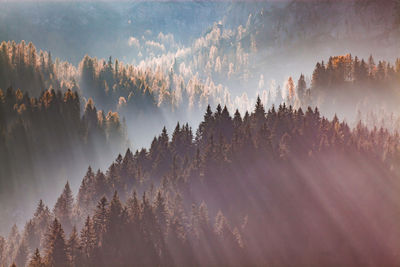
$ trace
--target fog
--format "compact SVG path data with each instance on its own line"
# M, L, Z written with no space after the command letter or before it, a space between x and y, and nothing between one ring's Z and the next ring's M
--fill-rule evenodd
M396 1L355 1L277 1L231 2L225 1L205 2L195 1L161 2L123 1L119 2L71 1L34 1L0 2L0 41L31 42L40 50L51 52L52 57L61 59L55 66L60 90L66 91L62 84L75 82L80 101L81 117L91 97L97 110L118 112L124 139L114 146L106 146L103 141L94 139L88 151L82 151L82 143L72 139L68 152L50 153L43 159L30 158L21 164L16 175L21 182L12 186L16 191L3 192L1 218L8 214L7 218L0 222L0 233L7 233L15 220L21 227L32 214L39 199L43 199L49 207L53 206L66 181L70 182L73 192L77 192L88 165L105 170L119 153L124 154L127 149L149 148L154 137L166 126L168 133L172 133L177 122L189 124L196 131L209 103L214 110L218 104L227 106L232 115L237 108L242 113L253 110L258 94L266 108L277 107L288 99L287 80L292 76L295 84L302 73L309 89L316 63L329 60L331 56L350 54L366 60L372 54L376 62L385 60L393 66L400 55L399 7ZM377 94L374 86L355 85L351 93L341 91L318 93L311 92L313 100L302 103L291 100L294 107L319 106L322 115L332 118L336 114L354 126L360 118L359 111L364 114L382 110L397 117L399 94ZM34 191L30 182L24 183L29 176L38 177ZM23 165L31 161L34 167L25 172ZM386 87L400 89L395 80ZM85 65L85 55L90 56L89 65ZM55 137L54 143L49 141L49 147L60 141ZM93 74L84 76L88 68ZM30 96L40 97L37 91ZM40 157L40 150L33 155ZM49 89L45 82L43 90ZM29 91L28 87L18 89Z

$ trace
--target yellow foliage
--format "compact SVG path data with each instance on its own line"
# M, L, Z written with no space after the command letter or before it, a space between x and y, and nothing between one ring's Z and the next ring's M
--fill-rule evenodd
M21 90L19 89L18 89L15 94L16 96L17 101L21 101L23 98L23 94Z
M20 115L21 114L26 110L26 108L25 104L21 104L18 109L17 111Z
M332 57L332 63L334 68L339 68L337 67L343 66L347 64L351 64L352 60L351 59L351 55L349 54L344 55L336 56Z

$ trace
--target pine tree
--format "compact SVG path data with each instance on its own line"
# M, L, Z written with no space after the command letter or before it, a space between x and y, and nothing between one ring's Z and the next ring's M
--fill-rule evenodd
M236 109L233 120L233 125L234 129L232 145L232 150L234 151L236 146L238 145L240 132L242 128L242 119L240 114L238 110L239 109Z
M264 107L259 96L258 95L257 99L254 112L252 115L253 119L253 128L258 129L264 122L266 118L265 115L266 115Z
M117 235L115 235L119 230L118 224L122 223L120 221L122 213L123 208L118 195L116 191L115 190L114 195L112 200L110 203L107 228L107 231L113 238L117 238Z
M158 191L157 196L155 202L155 215L159 226L163 235L165 235L166 234L168 214L165 201L160 191Z
M94 250L96 247L97 240L94 229L92 221L89 216L88 216L82 229L81 232L80 236L82 253L84 265L90 265L91 261L93 260L93 256Z
M32 249L36 248L40 246L40 236L36 229L37 227L33 219L31 219L26 223L23 236L23 239L26 241L28 248Z
M73 266L79 266L82 260L81 249L80 245L81 243L76 227L75 225L72 229L70 236L67 242L67 248L68 254L70 258L71 264Z
M130 149L128 148L123 159L121 170L121 176L124 182L127 186L128 187L130 187L134 185L136 181L135 180L134 169L135 171L134 161L134 157Z
M93 218L93 227L99 243L99 246L101 246L104 233L106 232L107 223L108 219L108 203L107 198L103 196L99 201L96 208Z
M305 96L306 91L307 87L305 80L305 78L303 74L301 74L297 84L297 92L300 99L303 99Z
M40 216L40 214L42 214L44 212L45 208L45 206L41 198L40 200L37 207L35 212L34 215L36 217Z
M67 182L62 193L58 199L54 207L54 214L58 219L63 226L64 224L64 229L69 233L72 227L72 221L71 223L72 217L73 199L72 192L69 185L69 182Z
M38 248L37 247L31 258L29 262L28 267L42 267L46 266L44 264Z
M45 259L46 265L53 267L69 267L70 263L67 252L67 247L65 241L64 232L61 225L57 219L54 219L52 224L47 235L46 242L46 255Z
M196 141L201 147L205 145L208 141L211 135L212 134L210 130L212 127L214 123L214 119L212 111L210 105L208 105L207 108L203 121L200 124L196 133Z
M144 237L145 242L142 249L146 255L145 260L148 264L157 265L159 264L160 256L163 252L164 247L161 239L161 233L156 220L154 213L153 208L144 192L142 200L142 216L141 225L142 229L141 230Z
M316 66L312 75L312 80L311 85L313 89L320 89L326 84L325 75L325 67L323 63L322 64L318 62L316 65Z
M225 105L222 111L220 120L219 124L220 129L219 131L223 138L229 142L231 141L233 134L234 129L233 126L233 122L228 110L226 106Z
M372 54L371 54L368 60L368 71L370 79L373 80L375 75L376 67Z
M384 62L380 61L379 61L376 72L376 80L381 82L382 81L384 80L386 75L385 70L385 66Z
M139 222L141 218L140 219L141 213L141 209L139 201L137 197L137 194L135 190L134 190L131 197L130 196L127 202L127 207L130 218L129 217L130 222Z
M91 167L89 166L85 176L84 177L81 183L77 197L77 208L78 206L82 215L86 215L90 213L92 206L92 200L94 188L94 178L95 176L93 172Z
M99 199L103 197L104 196L109 196L110 194L110 190L108 182L106 177L102 171L98 170L96 176L95 175L94 190L94 194L93 199L94 201Z
M360 64L357 76L359 81L363 82L367 81L368 76L368 72L367 65L364 60L365 59L362 59Z

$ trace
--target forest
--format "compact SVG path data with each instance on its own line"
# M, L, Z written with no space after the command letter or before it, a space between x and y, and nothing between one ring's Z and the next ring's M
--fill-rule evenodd
M175 266L268 265L315 264L323 266L352 265L395 266L398 261L397 245L400 235L396 222L400 218L397 200L400 151L400 139L383 128L370 130L360 123L354 130L336 117L329 120L320 115L318 109L297 110L284 104L266 111L259 98L253 111L242 116L237 110L232 117L225 107L218 106L214 113L209 106L195 134L189 125L178 125L170 136L164 128L148 149L133 151L128 149L123 157L119 154L107 170L94 170L89 166L75 198L68 182L51 210L40 200L33 216L21 231L14 225L7 238L1 238L2 261L5 266L15 262L16 266L122 266L130 265L147 266ZM331 222L333 214L338 223ZM302 245L307 239L307 246Z
M139 266L170 265L289 265L294 261L304 266L315 262L314 254L320 255L318 265L363 265L366 257L376 264L394 264L397 259L394 253L397 236L392 215L399 212L395 199L399 171L396 163L400 158L398 133L382 127L368 127L360 120L354 128L335 116L330 120L320 115L318 108L311 108L322 97L329 101L343 92L355 94L362 86L364 94L397 97L397 84L400 80L399 58L393 65L384 61L375 65L372 55L367 62L348 55L329 58L327 65L317 62L309 87L302 74L296 84L290 76L286 86L287 96L276 109L271 101L264 104L273 107L266 111L259 96L252 112L241 114L237 108L232 117L227 106L217 105L215 112L208 106L203 119L194 130L187 124L177 124L170 138L165 127L148 148L139 149L133 154L129 148L123 158L120 154L106 171L88 169L75 198L68 183L51 211L41 200L33 217L21 232L14 226L6 239L2 237L2 265L31 266L123 266L134 260ZM117 112L97 110L93 101L110 110L126 105L126 114L161 114L160 100L172 113L177 89L171 85L165 93L154 91L155 83L169 83L168 78L119 64L117 60L99 61L86 56L82 61L78 70L68 63L52 62L51 54L42 51L38 56L33 44L2 42L2 85L10 84L6 91L0 91L1 122L1 195L4 200L23 191L31 192L20 199L20 203L41 193L41 186L61 183L51 177L82 162L95 166L107 164L104 155L121 151L129 144L126 121ZM365 184L363 190L373 194L355 199L346 192L328 193L326 189L341 190L341 179L350 179L345 185ZM328 224L330 214L325 214L324 205L334 202L346 231L356 231L349 236L344 230ZM340 243L352 237L362 241L357 251ZM327 198L322 204L315 204L318 197L313 191L317 186ZM386 197L372 193L376 183L385 188ZM384 239L385 231L374 231L376 225L392 234L392 240ZM309 218L323 225L311 232ZM364 228L357 228L353 220L364 217ZM264 251L271 251L271 244L279 256L265 255ZM309 246L298 250L305 237ZM298 203L306 212L295 210ZM285 236L285 243L279 244L281 235ZM319 237L326 234L323 245ZM371 208L357 210L366 204ZM294 248L287 250L287 242ZM94 96L86 100L83 95ZM334 173L339 168L343 173ZM190 96L181 101L188 102Z
M319 255L317 265L363 265L367 263L390 265L398 261L395 252L398 235L393 214L398 214L399 208L395 200L399 171L396 162L400 161L398 127L399 120L366 125L361 119L352 127L335 115L331 120L321 116L317 101L333 102L337 98L350 95L356 97L361 89L364 96L398 100L397 84L400 80L400 59L393 64L380 60L376 66L371 55L367 62L350 55L330 57L327 64L317 62L309 86L302 74L296 84L290 76L285 86L287 95L280 98L276 107L270 96L263 102L259 96L252 112L240 113L237 108L232 117L228 107L218 104L215 111L208 105L203 119L194 130L189 124L177 124L170 138L165 127L152 141L148 149L142 148L133 153L128 149L123 157L119 154L106 171L88 169L75 198L68 182L51 211L41 200L34 214L20 233L15 224L7 238L2 238L1 261L4 267L14 263L18 266L125 266L133 260L138 266L171 265L288 265L292 262L308 265L316 262L315 254ZM141 70L109 58L107 62L85 56L78 69L66 62L52 61L50 53L40 51L39 56L33 44L3 42L1 46L1 84L10 86L6 91L0 90L1 126L1 195L6 208L13 195L28 192L16 203L22 203L44 193L43 187L61 184L59 180L51 178L79 165L105 166L111 157L130 145L127 122L113 108L126 115L131 125L140 124L139 117L158 116L154 124L160 123L164 111L185 110L177 100L187 103L201 96L203 88L191 95L190 80L186 87L181 77L181 88L169 83L180 79ZM324 208L334 202L334 208L344 229L328 223L330 214ZM363 244L356 249L342 244L353 237ZM316 187L325 197L324 203L317 204ZM351 194L361 183L364 189L357 198ZM376 185L383 187L384 197L373 191ZM311 219L321 226L311 229L307 222ZM110 111L97 110L94 101ZM357 218L363 218L363 227L357 227ZM2 220L8 226L15 218ZM306 238L308 246L298 249ZM342 193L343 181L348 188ZM263 252L273 250L271 256ZM383 238L390 233L392 238Z
M400 204L398 195L400 188L400 54L400 2L396 0L302 1L293 0L244 2L210 1L145 2L139 1L0 1L0 77L0 267L196 266L400 266Z

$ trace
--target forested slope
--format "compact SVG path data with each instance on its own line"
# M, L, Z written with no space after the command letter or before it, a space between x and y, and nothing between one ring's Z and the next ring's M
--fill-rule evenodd
M254 111L243 116L236 112L232 118L226 108L217 107L214 113L209 107L195 135L188 125L178 125L170 137L165 129L155 138L150 147L133 153L129 150L114 161L106 171L94 171L89 167L75 198L67 183L52 212L40 202L34 216L20 234L15 227L8 238L4 239L3 260L9 263L15 260L20 267L30 258L32 267L40 261L50 266L102 266L167 265L273 265L296 266L322 265L327 266L396 266L400 260L396 252L400 235L397 225L399 209L397 192L399 188L399 170L397 164L400 155L398 135L383 129L369 130L360 123L354 130L336 118L328 120L320 115L318 109L296 110L284 105L265 111L259 99Z

